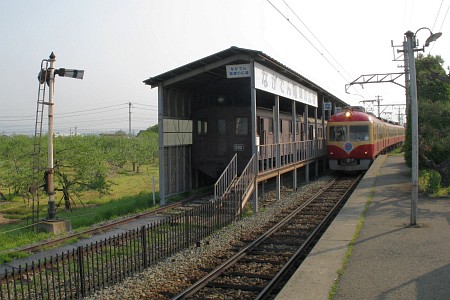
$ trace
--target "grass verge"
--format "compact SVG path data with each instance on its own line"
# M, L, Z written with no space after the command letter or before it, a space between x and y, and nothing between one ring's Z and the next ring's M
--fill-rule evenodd
M374 193L374 187L369 194L369 198L365 205L364 210L361 217L360 218L354 235L349 245L345 255L342 267L337 271L338 276L337 277L329 293L328 298L330 300L334 299L333 298L337 292L339 284L340 279L343 274L346 267L348 263L349 258L353 250L353 247L359 235L359 233L363 224L367 210L373 199Z

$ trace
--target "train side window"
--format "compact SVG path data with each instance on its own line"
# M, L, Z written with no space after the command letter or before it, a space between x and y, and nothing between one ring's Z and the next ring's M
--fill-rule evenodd
M274 119L270 118L268 124L269 122L269 128L268 129L269 133L273 133L273 120Z
M344 141L346 140L347 132L347 127L345 126L329 126L330 137L329 135L330 142L331 141Z
M236 123L235 134L238 135L247 135L248 133L248 118L246 117L236 117Z
M197 123L197 134L202 135L208 134L207 133L207 121L203 120L198 120Z
M309 127L309 134L308 132L309 136L308 139L310 140L314 140L315 136L314 135L315 131L314 133L314 125L310 124Z
M219 119L218 122L218 132L220 135L224 135L226 132L226 120L224 119Z

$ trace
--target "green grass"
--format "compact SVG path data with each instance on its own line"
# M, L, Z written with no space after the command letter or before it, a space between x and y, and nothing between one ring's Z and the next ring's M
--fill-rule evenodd
M87 192L83 194L81 199L74 198L74 202L72 202L72 211L64 209L64 205L63 201L59 202L61 195L57 193L54 199L61 204L57 209L57 216L59 219L70 220L72 227L76 232L95 224L122 216L143 211L148 209L153 205L152 184L151 176L155 176L155 185L158 181L158 166L142 166L139 173L132 173L130 165L119 173L112 174L108 179L114 182L110 194L100 197L98 192ZM15 223L0 225L0 264L26 254L18 252L12 253L12 249L15 249L54 237L51 233L34 233L30 225L31 207L25 203L21 197L15 197L12 201L2 202L0 212L4 217L16 219ZM44 194L41 198L41 209L40 218L45 217L47 208L48 197ZM160 198L157 191L156 199ZM157 185L154 190L160 190Z

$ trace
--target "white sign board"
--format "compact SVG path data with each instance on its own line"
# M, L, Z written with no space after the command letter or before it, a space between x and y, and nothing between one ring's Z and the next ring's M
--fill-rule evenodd
M235 78L250 77L250 64L240 64L236 65L226 65L227 78Z
M318 97L316 92L262 65L255 62L254 64L255 68L254 72L255 80L255 88L290 99L313 106L318 108Z
M331 111L332 109L332 103L330 102L324 102L324 110L328 110Z

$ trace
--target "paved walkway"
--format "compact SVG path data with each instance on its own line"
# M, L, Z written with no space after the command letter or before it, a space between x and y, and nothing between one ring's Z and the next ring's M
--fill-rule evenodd
M368 172L339 215L288 284L276 299L327 299L331 288L337 278L337 272L342 266L346 252L356 230L357 225L368 200L372 198L359 234L344 272L340 279L334 300L349 299L450 299L450 199L435 199L424 197L419 197L417 227L409 227L411 212L411 181L410 172L402 156L380 156Z

